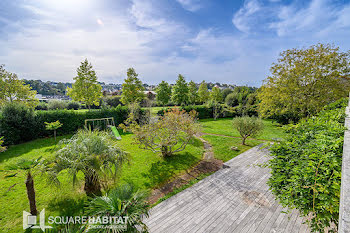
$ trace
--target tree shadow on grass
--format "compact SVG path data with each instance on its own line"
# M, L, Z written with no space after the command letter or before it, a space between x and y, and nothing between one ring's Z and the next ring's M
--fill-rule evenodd
M165 182L180 172L186 170L200 160L188 152L183 152L175 154L171 157L165 158L160 161L156 162L152 164L150 170L146 173L142 173L142 176L148 178L149 182L144 185L149 188L153 188Z
M87 199L85 198L80 198L76 199L70 198L59 198L57 199L51 200L48 205L47 209L51 211L58 211L59 215L62 216L76 216L82 213Z

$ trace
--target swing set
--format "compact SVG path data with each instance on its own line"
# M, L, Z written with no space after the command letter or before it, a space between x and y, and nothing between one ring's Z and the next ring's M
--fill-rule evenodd
M110 118L89 119L85 119L85 127L93 130L97 129L100 130L106 130L110 129L113 134L117 140L121 140L121 137L115 125L114 118L112 117L108 117Z

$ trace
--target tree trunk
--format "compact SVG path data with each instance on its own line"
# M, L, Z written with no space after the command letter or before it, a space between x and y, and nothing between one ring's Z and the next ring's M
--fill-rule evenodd
M162 146L161 148L161 152L163 157L167 157L171 156L171 152L168 150L168 146Z
M56 143L56 130L54 130L54 137Z
M86 172L85 173L85 182L84 189L87 195L91 197L96 196L101 196L102 194L101 189L101 185L98 176L96 172L91 170Z
M34 182L30 172L28 172L26 181L25 181L27 192L27 194L30 206L30 213L33 215L37 215L37 211L36 204L35 195Z
M242 140L242 145L247 145L245 144L246 138L246 137L243 137Z

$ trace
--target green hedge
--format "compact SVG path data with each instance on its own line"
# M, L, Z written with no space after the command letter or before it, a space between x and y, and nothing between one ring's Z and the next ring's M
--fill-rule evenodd
M44 122L51 122L59 120L64 125L56 131L58 135L73 134L78 128L84 127L85 119L92 119L110 117L114 117L115 124L117 125L123 122L128 116L128 108L124 106L119 106L119 107L108 109L103 109L83 112L79 111L69 110L37 111L25 110L21 108L15 107L4 112L0 118L0 135L4 137L6 144L16 144L42 137L52 136L52 132L46 131Z

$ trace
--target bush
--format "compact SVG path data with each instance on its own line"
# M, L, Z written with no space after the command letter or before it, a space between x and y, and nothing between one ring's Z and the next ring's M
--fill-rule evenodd
M107 97L103 98L103 100L108 106L113 107L117 107L119 105L123 105L120 99L122 98L119 96L113 96L111 97Z
M52 110L65 109L67 108L67 103L65 101L59 100L50 100L48 103L48 110Z
M35 117L33 109L30 108L20 103L8 103L3 107L2 111L2 115L0 118L0 135L4 136L6 145L15 144L33 139L35 136L36 124Z
M45 102L39 102L39 103L35 108L35 110L48 110L48 104Z
M70 101L67 105L67 109L69 110L74 109L72 110L76 110L80 109L81 106L79 102L74 101Z
M287 136L285 140L278 144L274 144L271 149L272 161L271 159L268 166L272 169L271 176L268 182L272 191L280 201L283 206L298 209L302 215L312 217L310 221L311 225L312 231L323 232L327 226L331 230L335 230L338 223L339 213L339 206L343 144L345 127L344 126L345 113L344 109L347 104L347 100L343 99L327 106L315 117L300 121L297 125L291 125L287 131Z
M239 103L238 98L238 94L236 93L231 93L227 95L225 99L225 102L227 106L233 107L238 105Z

